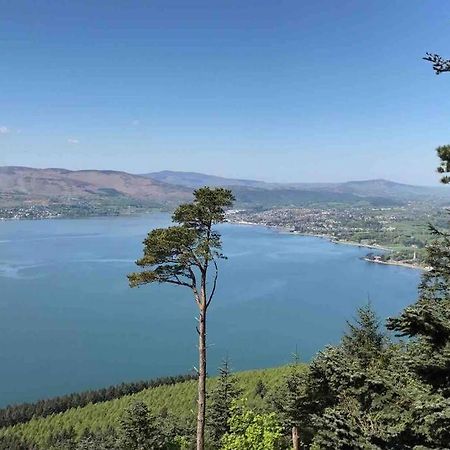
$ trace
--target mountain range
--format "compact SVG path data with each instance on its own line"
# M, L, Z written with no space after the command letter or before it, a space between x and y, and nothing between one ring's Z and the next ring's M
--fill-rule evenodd
M302 206L328 203L333 204L356 204L361 203L377 206L388 206L401 204L409 201L430 200L446 202L450 201L450 191L441 188L416 186L384 180L353 181L342 183L270 183L256 180L234 179L199 173L167 171L139 174L107 170L83 170L75 171L57 168L39 169L26 167L0 166L0 207L28 204L71 204L79 201L128 204L161 207L173 207L181 202L191 200L193 189L203 186L220 186L232 188L237 200L237 205L242 207L263 208L283 206Z
M174 184L192 188L196 188L207 185L210 186L227 186L264 189L305 191L326 192L338 194L350 194L363 197L381 197L401 199L413 199L427 197L435 197L450 198L450 192L441 186L437 187L419 186L399 183L383 179L379 179L333 183L273 183L255 180L227 178L199 173L193 172L161 171L143 174L142 176L170 184Z

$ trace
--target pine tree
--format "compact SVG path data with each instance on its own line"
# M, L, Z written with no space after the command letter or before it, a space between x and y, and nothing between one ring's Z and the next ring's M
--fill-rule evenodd
M207 328L207 312L216 291L218 276L218 260L224 258L220 234L213 229L214 224L225 222L225 208L232 206L234 199L233 193L229 189L204 187L194 191L194 202L180 205L175 211L171 219L177 224L167 228L151 230L144 242L144 256L135 263L143 270L129 275L130 286L135 287L151 283L163 283L186 287L191 290L199 312L197 329L198 337L198 354L199 358L198 375L197 420L196 450L204 450L204 443L206 412L207 348L206 344Z
M305 390L306 374L299 362L298 355L295 353L293 362L290 366L289 372L284 378L280 387L271 397L271 402L278 413L281 419L286 434L291 433L292 446L295 450L299 449L301 440L305 439L305 435L309 434L308 414L305 414L303 406L306 399L305 394Z
M405 356L405 361L409 368L415 372L423 386L428 392L417 397L417 401L411 413L414 417L417 440L430 448L441 448L450 442L450 235L448 231L437 229L431 226L435 239L427 248L427 254L426 263L431 269L423 274L419 292L419 298L416 303L405 309L401 315L388 321L388 328L395 331L399 336L406 336L413 339ZM447 145L445 153L440 146L437 152L443 162L439 173L450 172L450 149ZM442 182L448 183L447 177L443 177Z
M414 440L411 430L410 408L418 393L423 393L424 389L415 391L412 387L413 376L404 366L402 344L391 344L382 330L378 320L370 305L358 309L355 321L348 324L348 329L339 346L328 347L314 358L304 376L290 379L291 385L280 393L281 409L284 416L296 421L304 444L321 449L353 449L398 448L407 449Z
M117 435L116 431L112 428L108 428L105 430L99 430L94 432L86 430L78 441L76 446L76 450L121 450L121 444Z
M258 379L257 383L255 387L255 395L263 399L266 397L268 389L267 388L267 387L261 379Z
M14 436L0 436L0 450L39 450L38 446L32 444Z
M241 393L234 376L232 375L228 358L226 358L219 369L219 376L216 387L211 393L210 398L210 402L208 410L208 426L212 441L215 445L219 445L221 439L229 430L229 420L231 416L231 408L233 401L237 399Z
M383 351L386 337L381 330L380 322L370 303L362 307L358 308L356 317L354 323L347 322L348 332L343 336L341 344L345 352L359 359L362 364L367 364Z
M166 448L166 441L156 423L156 418L151 415L147 406L140 401L133 404L126 412L124 416L120 421L121 441L120 445L123 450L149 450L162 449Z

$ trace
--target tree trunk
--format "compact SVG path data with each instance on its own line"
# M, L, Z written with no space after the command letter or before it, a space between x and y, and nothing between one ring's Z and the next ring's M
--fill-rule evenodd
M197 428L197 450L204 450L205 419L206 407L206 304L200 309L198 330L199 334L199 358L198 381L198 405Z
M298 450L300 449L300 445L299 444L300 442L299 438L299 434L297 426L293 426L292 429L292 438L293 448L294 450Z

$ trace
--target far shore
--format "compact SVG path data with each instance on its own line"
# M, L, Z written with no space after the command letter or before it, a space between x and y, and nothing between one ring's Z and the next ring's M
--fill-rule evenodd
M432 269L429 267L416 264L409 263L401 261L387 261L375 260L365 257L367 258L363 258L365 261L378 264L389 265L394 265L403 267L413 269L424 271L428 271Z
M300 232L294 231L288 227L279 226L247 221L228 221L231 223L241 225L260 226L264 226L264 227L278 230L283 233L304 236L315 237L327 240L335 244L348 245L358 247L378 250L386 252L390 252L394 249L374 244L375 245L363 244L357 242L337 239L337 238L331 235ZM386 261L374 260L364 256L363 260L367 262L386 265L390 265L424 271L430 270L430 268L422 265L409 263L402 261Z

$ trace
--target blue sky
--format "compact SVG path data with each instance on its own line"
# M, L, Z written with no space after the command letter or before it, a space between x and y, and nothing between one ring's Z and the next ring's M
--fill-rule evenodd
M274 181L343 181L351 179L386 178L416 184L437 184L435 147L450 142L450 74L435 76L428 64L420 59L429 50L450 57L450 2L443 0L301 0L279 1L257 0L110 0L46 1L0 0L0 165L20 165L48 167L115 169L138 173L167 169L205 172L226 176L264 179Z

